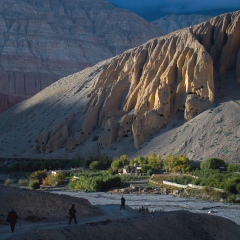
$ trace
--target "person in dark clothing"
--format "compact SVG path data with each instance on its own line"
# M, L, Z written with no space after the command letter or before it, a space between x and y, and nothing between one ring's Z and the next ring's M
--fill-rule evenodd
M75 224L77 224L76 217L76 211L75 206L73 203L72 206L69 210L70 217L69 224L70 226L72 219L74 219Z
M122 195L121 202L120 211L122 208L125 209L125 199Z
M16 210L15 212L13 208L9 213L7 218L7 222L9 222L11 226L11 229L12 233L14 232L16 223L18 218L19 218L16 212Z

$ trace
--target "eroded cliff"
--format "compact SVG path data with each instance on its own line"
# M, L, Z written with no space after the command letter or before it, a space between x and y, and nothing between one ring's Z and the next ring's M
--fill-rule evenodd
M171 120L177 112L186 121L192 120L198 115L210 107L223 94L222 83L224 76L233 72L233 77L239 81L240 11L222 15L188 29L181 30L168 35L148 41L147 43L78 73L58 81L35 96L0 116L0 122L3 127L1 131L2 149L7 153L10 136L13 141L17 141L17 136L23 134L26 138L24 148L17 146L14 151L16 156L30 155L29 151L37 156L58 156L65 153L71 156L77 153L91 155L101 152L101 149L110 149L113 143L119 146L125 141L125 150L132 144L137 148L147 141ZM14 116L22 121L12 120ZM4 121L8 121L7 125Z
M19 1L14 0L2 0L0 6L0 112L7 110L10 107L32 96L62 77L72 74L92 65L121 53L128 49L139 45L154 37L160 36L162 31L135 14L123 9L116 8L107 1L103 0L26 0Z
M113 59L110 63L105 65L89 94L90 98L86 108L85 118L83 123L81 140L75 140L77 144L82 142L95 128L99 126L104 130L98 141L101 146L107 147L115 141L133 135L135 147L138 147L164 126L175 113L179 111L184 112L184 117L186 121L190 120L211 106L214 101L216 87L220 78L229 71L236 67L236 75L238 75L238 60L240 40L240 14L239 12L232 14L227 14L223 16L215 18L205 23L186 30L175 33L168 36L152 40L141 46L125 53ZM71 146L77 145L72 142Z

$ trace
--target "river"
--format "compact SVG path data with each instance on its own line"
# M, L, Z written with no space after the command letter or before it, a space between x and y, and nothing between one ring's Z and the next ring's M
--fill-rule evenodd
M151 211L166 211L187 210L196 213L202 213L215 215L230 219L240 225L240 204L230 204L218 202L213 202L190 198L186 198L176 197L170 195L152 194L124 194L124 198L126 199L126 205L134 209L138 209L143 206ZM50 191L55 194L62 194L82 198L88 199L91 204L95 205L120 204L121 194L113 194L106 192L93 192L89 193L78 191L54 190L56 191Z

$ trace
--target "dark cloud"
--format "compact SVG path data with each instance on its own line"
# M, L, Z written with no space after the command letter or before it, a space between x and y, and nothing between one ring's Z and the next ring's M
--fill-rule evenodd
M108 0L111 2L116 5L120 7L129 9L129 10L137 12L137 13L147 11L153 8L153 7L158 8L161 12L172 13L189 13L194 12L214 10L221 9L240 9L240 0Z

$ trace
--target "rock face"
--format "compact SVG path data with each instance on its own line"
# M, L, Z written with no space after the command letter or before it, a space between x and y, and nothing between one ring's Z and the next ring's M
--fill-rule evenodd
M10 107L32 96L62 77L72 74L92 65L121 53L128 49L139 45L154 37L161 36L163 32L152 24L149 23L135 14L123 9L116 8L107 1L103 0L27 0L20 1L14 0L2 0L0 7L0 63L1 67L0 72L0 113L6 110Z
M192 14L188 15L168 15L161 18L152 22L154 24L158 26L167 34L177 30L195 25L206 21L213 17L214 16L206 15L195 14Z
M95 155L102 149L110 149L112 144L119 143L118 147L129 138L123 152L132 144L137 148L148 140L162 128L167 125L177 113L186 121L192 120L198 115L212 106L222 93L222 82L224 77L233 71L233 78L239 78L240 15L240 11L219 16L199 25L170 34L166 36L154 39L141 46L128 51L107 61L102 62L95 66L63 79L55 83L27 101L0 115L2 156L8 156L11 149L14 156L26 156L32 154L43 157L58 156L69 153L69 157L77 153ZM26 136L22 144L16 144L15 148L9 146L10 141L17 142L21 135Z

